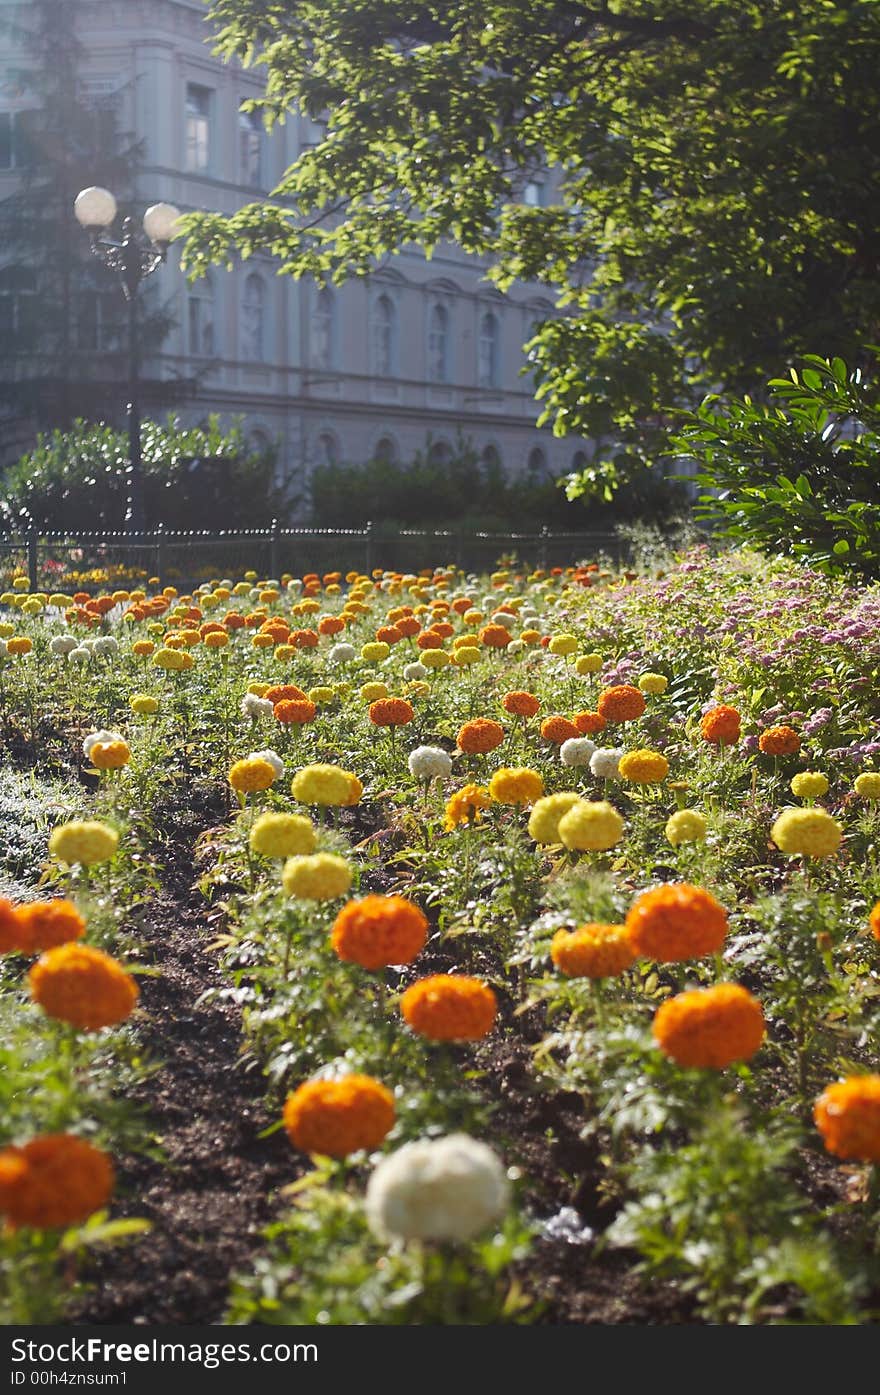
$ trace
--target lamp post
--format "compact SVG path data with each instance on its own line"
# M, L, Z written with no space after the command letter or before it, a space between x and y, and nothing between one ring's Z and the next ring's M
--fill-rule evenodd
M129 455L127 469L127 506L125 524L127 531L143 533L145 526L143 476L141 452L141 422L139 392L138 291L142 282L164 262L180 216L179 211L171 204L159 203L149 208L143 217L143 233L136 229L131 216L123 219L121 240L112 237L109 231L116 219L118 211L116 199L110 191L95 186L79 192L74 204L74 212L78 222L89 234L92 251L104 265L117 273L128 306L129 394L128 405Z

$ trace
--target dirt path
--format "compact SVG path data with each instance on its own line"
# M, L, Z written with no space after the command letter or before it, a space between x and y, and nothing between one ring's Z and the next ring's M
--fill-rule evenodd
M222 1003L195 1004L206 989L223 981L205 948L210 938L201 897L191 889L192 865L180 848L192 846L192 833L174 830L177 856L172 853L161 896L152 906L143 929L144 962L160 968L160 976L142 978L140 1038L149 1059L163 1063L161 1069L140 1086L136 1095L159 1139L165 1158L119 1157L119 1186L113 1214L146 1217L154 1227L143 1239L105 1251L89 1277L94 1287L71 1317L81 1323L202 1324L222 1321L232 1272L251 1265L261 1229L273 1215L273 1194L296 1175L295 1160L283 1132L261 1141L258 1134L271 1122L263 1101L263 1081L259 1074L245 1074L240 1067L241 1024L236 1009Z

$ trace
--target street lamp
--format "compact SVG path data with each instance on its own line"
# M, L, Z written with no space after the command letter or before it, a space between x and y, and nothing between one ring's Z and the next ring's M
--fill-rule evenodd
M141 283L165 261L169 244L174 236L180 214L174 206L164 203L153 204L143 216L143 234L136 230L131 216L123 220L121 241L110 236L109 230L116 219L118 210L116 199L109 190L91 186L79 193L74 204L74 212L79 223L89 234L92 252L109 268L117 273L128 305L129 361L129 399L128 403L129 455L127 470L127 506L125 524L129 531L143 533L145 526L140 417L137 293Z

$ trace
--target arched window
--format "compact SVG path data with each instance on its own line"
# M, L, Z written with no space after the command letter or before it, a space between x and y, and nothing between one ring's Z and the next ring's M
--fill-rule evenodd
M333 368L335 354L334 350L335 338L335 298L333 293L328 287L317 289L313 303L311 345L311 355L314 366L323 369Z
M502 465L500 454L496 446L489 444L483 450L481 456L481 462L483 473L487 480L496 478L501 471Z
M263 362L265 358L265 286L262 278L255 272L246 277L243 290L241 330L241 341L242 359L251 362Z
M587 468L588 462L587 453L583 450L579 449L574 454L572 461L572 471L581 471Z
M188 294L188 338L190 355L201 357L213 357L216 348L215 339L214 290L213 279L206 275L191 287Z
M527 466L528 470L531 474L536 475L545 471L547 467L546 462L546 456L544 450L539 447L534 447L530 452L528 457Z
M270 451L270 439L267 433L261 428L253 428L248 432L246 440L248 450L251 455L258 457L264 456Z
M332 432L324 431L318 435L317 440L316 463L320 466L332 466L338 463L339 456L338 443Z
M478 353L478 374L479 386L483 388L497 387L499 383L499 325L496 316L490 312L482 316L480 323Z
M429 458L430 463L434 465L446 465L452 460L453 454L452 448L447 441L444 440L434 441L430 449Z
M373 455L374 460L388 464L392 464L396 462L398 457L397 445L391 436L383 436L377 443Z
M428 380L433 383L444 384L449 381L449 316L447 311L442 305L434 304L430 310L428 328Z
M373 308L372 327L372 344L373 372L379 377L389 377L393 375L396 351L396 314L394 305L390 297L384 293L377 298Z

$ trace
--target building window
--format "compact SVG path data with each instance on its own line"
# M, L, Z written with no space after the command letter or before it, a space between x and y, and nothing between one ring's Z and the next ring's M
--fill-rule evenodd
M89 352L108 352L118 350L121 342L121 309L120 298L117 294L98 284L95 279L90 277L88 286L82 290L79 297L76 325L76 340L80 349Z
M433 465L442 466L449 464L453 458L453 453L452 448L448 442L444 440L434 441L429 452L429 463Z
M188 296L188 329L189 351L192 355L202 357L212 357L215 352L215 334L214 297L213 284L210 277L206 277L190 288Z
M572 467L573 471L578 472L585 470L589 464L587 454L584 450L579 449L575 453L572 460Z
M443 306L434 304L430 309L428 332L428 378L431 383L446 384L449 380L449 314Z
M329 430L319 434L317 441L317 465L326 467L335 466L338 462L339 455L337 439Z
M396 344L396 315L392 300L388 295L383 294L378 297L373 308L372 335L373 372L379 377L389 377L393 375Z
M490 482L496 479L501 472L502 466L500 454L496 446L489 443L484 449L481 456L482 469L485 479Z
M242 184L250 188L260 188L263 180L262 160L263 148L263 128L259 112L239 110L239 132L240 176Z
M313 304L311 344L311 356L313 364L318 368L328 370L332 368L334 363L335 317L335 296L329 288L323 287L316 291Z
M17 112L0 112L0 169L8 170L25 168L33 163L33 145L32 134L33 124L38 114L34 111L19 111Z
M497 318L491 312L483 315L480 323L478 357L478 380L480 388L491 388L499 386L499 327Z
M36 293L37 289L36 272L30 268L19 266L8 266L0 270L0 327L5 335L15 336L17 350L34 346L36 338Z
M544 202L544 187L542 182L531 180L524 185L523 194L523 201L527 206L536 207L542 207Z
M395 441L389 436L383 436L377 443L373 455L373 460L386 464L392 464L396 463L398 456L397 447Z
M252 273L245 279L242 301L241 350L243 359L250 362L263 362L265 357L265 286L262 278L257 273Z
M186 170L190 172L203 173L210 169L211 159L211 125L213 93L210 89L194 84L187 84L186 92L185 163Z
M546 458L545 453L541 447L534 447L530 452L528 458L527 466L529 473L535 476L546 471Z

